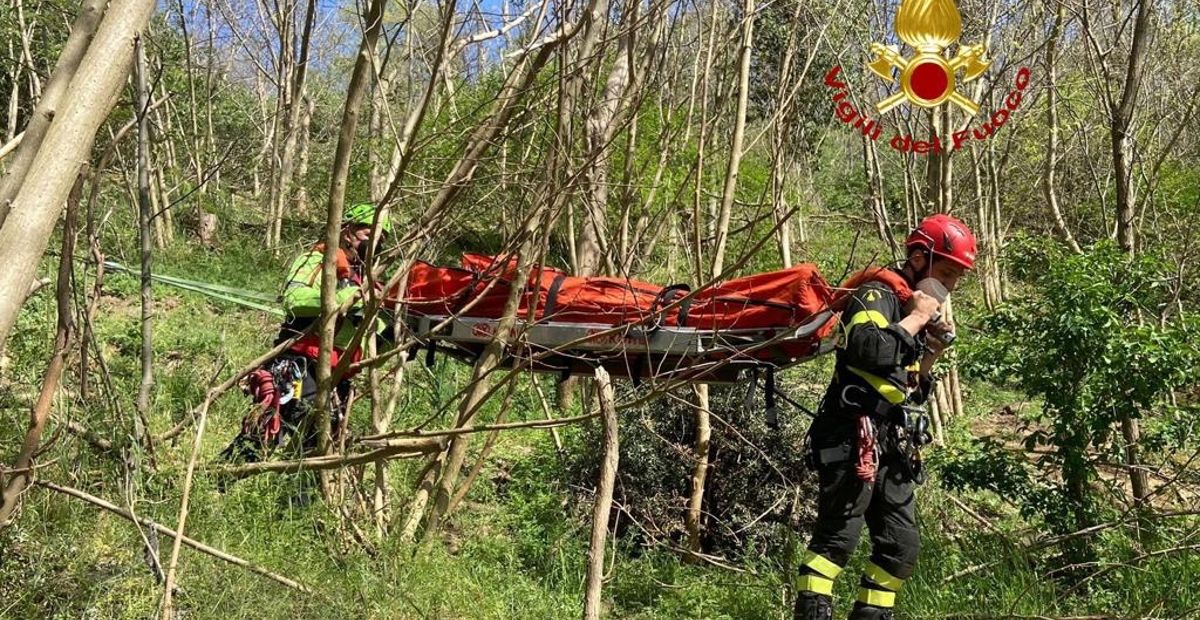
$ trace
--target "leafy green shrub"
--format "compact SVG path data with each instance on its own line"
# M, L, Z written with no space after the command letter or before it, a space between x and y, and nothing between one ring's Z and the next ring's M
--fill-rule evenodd
M805 520L792 513L798 485L803 485L801 497L808 497L813 490L805 469L801 447L807 424L805 419L786 420L777 431L766 426L759 392L754 407L745 406L746 386L710 386L710 406L713 412L710 463L702 516L702 548L731 557L776 556L786 541L779 531ZM637 525L624 515L617 521L618 533L632 544L668 543L681 548L686 537L684 521L691 484L695 430L693 407L679 398L693 398L687 389L674 398L668 396L650 403L639 416L623 415L620 433L621 458L615 500L630 513ZM599 468L600 429L598 424L586 427L568 447L565 468L573 488L593 489Z
M1024 240L1010 248L1015 276L1027 283L1017 295L984 320L978 334L966 342L963 351L966 371L977 377L1014 386L1044 402L1038 425L1046 428L1027 435L1027 447L1042 444L1054 448L1044 461L1061 469L1061 482L1043 479L1065 502L1060 508L1049 504L1037 506L1059 531L1079 530L1097 523L1099 507L1092 485L1097 480L1097 452L1102 459L1119 455L1124 443L1113 430L1123 419L1158 418L1171 411L1167 404L1172 393L1194 382L1194 369L1200 358L1193 337L1200 323L1194 314L1165 312L1172 300L1162 264L1150 256L1129 257L1109 242L1100 243L1081 254L1073 254L1058 245ZM1016 478L1004 484L1020 484L1020 473L1009 471ZM989 479L976 480L986 486Z
M1011 502L1017 507L1024 518L1054 522L1057 516L1065 513L1064 500L1056 487L1038 476L1029 463L1020 455L1014 453L992 437L949 446L932 453L929 459L930 466L938 471L940 484L951 491L978 490L990 491Z

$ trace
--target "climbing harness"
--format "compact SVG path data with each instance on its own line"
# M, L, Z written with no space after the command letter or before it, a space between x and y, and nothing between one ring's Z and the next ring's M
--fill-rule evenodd
M244 391L252 400L252 407L243 419L242 434L258 443L260 448L268 451L277 447L282 438L281 431L283 421L282 407L301 396L303 378L305 370L302 366L306 363L305 359L289 356L281 356L247 375Z

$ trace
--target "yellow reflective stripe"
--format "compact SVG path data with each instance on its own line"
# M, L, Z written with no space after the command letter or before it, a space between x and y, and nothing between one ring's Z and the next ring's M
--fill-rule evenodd
M904 580L894 576L872 562L868 562L865 568L864 572L867 577L876 584L888 590L895 591L899 591L904 583Z
M847 331L850 331L856 325L870 322L881 328L886 328L889 324L888 319L880 312L873 310L862 310L852 315L847 323Z
M801 564L830 579L834 579L842 572L843 568L825 557L810 550L806 552Z
M906 397L904 392L886 379L851 366L847 366L848 370L867 381L874 389L890 403L894 405L898 405L903 403Z
M869 589L870 588L860 588L857 599L861 603L877 607L889 608L894 607L896 594L893 592Z
M819 594L832 595L834 581L816 574L807 574L800 577L797 583L797 591L812 592Z

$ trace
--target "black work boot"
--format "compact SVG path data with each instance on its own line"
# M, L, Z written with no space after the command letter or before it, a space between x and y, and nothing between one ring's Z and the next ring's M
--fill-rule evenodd
M794 620L832 620L833 612L832 597L814 592L800 592L797 596L794 613Z
M847 620L893 620L893 612L892 608L883 608L864 604L860 602L856 602Z

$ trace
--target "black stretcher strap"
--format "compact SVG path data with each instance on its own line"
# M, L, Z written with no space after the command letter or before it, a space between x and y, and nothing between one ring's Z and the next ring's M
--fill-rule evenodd
M543 311L543 316L549 317L552 316L556 308L558 295L563 284L567 276L564 272L555 277L548 292L546 305Z
M427 345L425 364L428 368L433 368L435 364L435 360L436 344L434 339L430 338Z
M666 317L664 316L657 316L661 309L673 303L676 299L687 295L691 290L689 285L682 283L678 283L667 286L657 292L650 308L650 313L656 317L651 332L657 330L662 324ZM689 301L685 301L681 308L686 305ZM682 317L679 323L682 327Z

